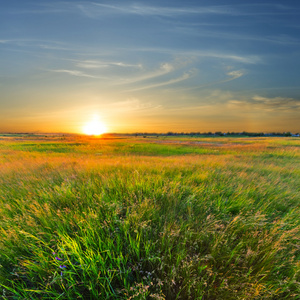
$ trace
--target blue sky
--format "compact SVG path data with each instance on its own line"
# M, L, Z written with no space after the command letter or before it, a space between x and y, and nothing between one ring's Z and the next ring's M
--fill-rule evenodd
M0 16L0 131L60 131L79 132L84 123L94 115L99 115L111 132L174 131L299 131L300 94L300 2L290 1L102 1L12 1L2 1Z

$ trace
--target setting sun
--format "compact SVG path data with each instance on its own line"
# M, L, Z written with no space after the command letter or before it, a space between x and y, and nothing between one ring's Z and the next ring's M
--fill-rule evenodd
M88 135L100 135L106 132L107 130L107 129L103 122L102 123L96 115L94 118L94 119L86 123L83 128L83 133L87 134Z

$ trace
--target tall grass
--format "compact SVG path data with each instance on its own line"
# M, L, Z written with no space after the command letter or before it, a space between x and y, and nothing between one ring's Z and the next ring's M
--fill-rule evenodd
M97 141L76 140L69 142L2 142L0 150L1 169L0 174L0 276L1 294L4 299L300 299L299 283L300 272L299 225L299 144L283 139L258 140L244 139L237 145L236 140L220 139L224 146L202 145L158 144L137 139Z

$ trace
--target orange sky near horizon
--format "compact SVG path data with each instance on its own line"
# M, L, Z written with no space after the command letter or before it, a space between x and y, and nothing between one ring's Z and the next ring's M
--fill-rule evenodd
M271 115L263 111L254 110L240 111L239 107L234 107L228 104L220 105L217 107L208 105L200 107L180 107L176 109L165 109L162 107L151 107L141 110L137 108L130 109L129 102L127 108L121 107L116 111L112 108L101 109L86 107L50 113L49 112L25 115L12 117L13 113L6 117L0 120L0 124L1 132L29 132L84 133L84 127L97 116L99 120L106 128L105 132L118 133L153 132L162 133L171 131L176 132L214 132L218 131L225 132L240 132L244 131L253 132L298 132L298 115L297 111L283 119L281 114L279 120L277 113Z

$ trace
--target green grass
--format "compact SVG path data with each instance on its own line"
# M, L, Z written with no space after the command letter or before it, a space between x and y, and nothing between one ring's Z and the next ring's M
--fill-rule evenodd
M52 153L80 153L105 154L128 155L132 155L163 156L177 155L198 154L209 154L219 152L219 150L207 149L198 147L194 147L190 145L180 145L172 144L168 145L160 144L151 141L148 143L131 143L127 141L123 142L115 142L105 146L97 144L96 145L85 143L64 143L60 142L52 143L47 142L37 143L16 143L8 145L7 148L14 150L27 152Z
M215 145L208 139L199 140L205 144L178 143L173 138L171 143L159 143L149 139L98 140L75 138L67 141L0 141L0 293L2 299L234 299L300 299L300 250L299 185L300 165L299 140L291 138L250 139L214 138Z

